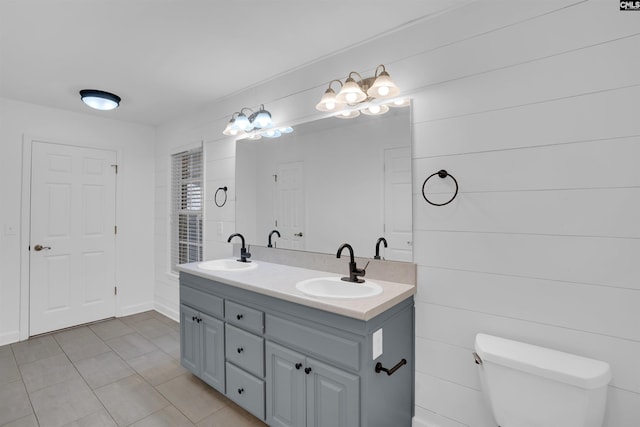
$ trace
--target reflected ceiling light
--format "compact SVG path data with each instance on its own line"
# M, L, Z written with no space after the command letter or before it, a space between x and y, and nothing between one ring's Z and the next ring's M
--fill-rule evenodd
M401 107L405 107L410 105L410 101L411 102L409 98L399 98L387 104L388 105L392 107L397 107L397 108Z
M356 106L362 103L368 103L375 100L391 98L397 96L400 91L398 87L393 81L382 63L376 67L373 77L363 77L357 72L351 71L343 84L340 80L332 80L320 101L316 106L316 110L328 112L336 112L341 110L346 106ZM379 109L374 106L367 107L367 111L363 110L363 113L372 115L379 114L383 114L388 111L388 108L378 104ZM347 114L338 114L334 117L345 118L353 118L359 115L350 110ZM336 94L332 87L333 82L338 82L341 86L340 91Z
M368 115L380 115L385 113L389 111L389 107L387 105L383 104L375 104L361 110L362 113Z
M335 117L343 119L349 119L357 117L361 114L359 110L345 110L335 115Z
M268 129L268 130L261 132L261 135L268 138L276 138L280 137L282 133L281 133L279 129Z
M289 126L285 127L282 127L278 129L282 134L286 134L291 133L293 132L293 128Z
M114 109L118 107L122 99L118 96L108 92L92 89L84 89L79 91L82 101L87 105L92 108L105 111Z

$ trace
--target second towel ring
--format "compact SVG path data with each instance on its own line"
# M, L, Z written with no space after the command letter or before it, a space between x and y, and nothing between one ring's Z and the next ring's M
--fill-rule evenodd
M214 196L214 204L215 202L216 206L221 207L225 205L227 200L227 192L228 188L225 186L217 189ZM217 196L219 191L221 191L221 189L224 193L224 199L221 204L218 203Z
M422 186L422 194L424 199L430 204L434 206L442 206L446 205L450 203L454 200L457 195L459 189L457 180L444 169L432 174L426 178ZM431 178L436 175L443 179L448 176L454 181L455 185L455 192L451 199L444 203L440 203L440 204L432 202L428 199L425 193L425 188L427 181Z

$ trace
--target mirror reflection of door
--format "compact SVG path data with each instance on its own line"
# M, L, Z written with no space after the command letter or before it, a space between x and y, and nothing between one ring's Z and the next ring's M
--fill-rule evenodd
M412 192L411 185L411 154L410 147L385 149L385 165L384 172L385 190L384 194L385 206L384 233L389 247L380 250L384 252L384 259L399 261L412 262L412 211L406 207L411 205Z
M276 201L275 224L281 235L277 242L278 247L286 249L305 249L305 205L304 182L304 162L293 162L289 163L278 164L275 180L276 192Z
M115 201L116 179L115 169L116 153L111 151L39 142L34 142L32 149L31 207L30 230L30 319L29 334L33 335L115 316Z

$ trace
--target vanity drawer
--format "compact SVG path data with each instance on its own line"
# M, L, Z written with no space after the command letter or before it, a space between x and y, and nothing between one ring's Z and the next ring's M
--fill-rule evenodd
M254 374L260 377L264 377L264 339L253 334L233 326L227 323L225 333L225 353L226 359Z
M264 330L264 314L263 312L231 301L225 300L225 320L236 325L240 326L245 329L253 331L261 334Z
M289 320L267 314L265 319L266 331L266 336L291 347L299 349L307 354L311 353L333 363L347 367L357 371L359 369L360 351L360 344L356 341L352 340L323 331L299 324Z
M227 362L226 369L227 397L233 400L245 409L253 414L262 420L265 418L265 390L264 381L254 377L233 365Z
M180 286L180 302L194 308L202 311L208 314L222 318L224 311L224 304L223 299L203 292L187 286Z

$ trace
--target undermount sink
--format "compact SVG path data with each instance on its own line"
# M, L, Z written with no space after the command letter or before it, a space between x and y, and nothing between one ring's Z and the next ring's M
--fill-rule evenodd
M369 297L378 295L382 292L382 288L377 284L373 282L367 281L363 283L359 283L344 281L339 277L322 277L301 281L296 284L297 289L307 295L317 297L341 299L351 299Z
M257 268L257 264L254 262L240 262L234 259L218 259L202 262L197 265L200 269L216 271L243 271L252 269Z

